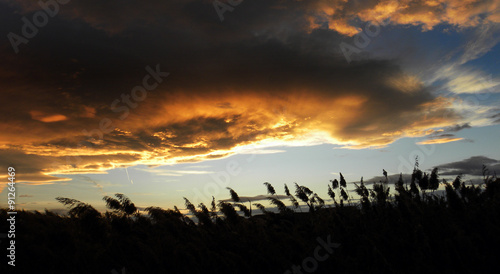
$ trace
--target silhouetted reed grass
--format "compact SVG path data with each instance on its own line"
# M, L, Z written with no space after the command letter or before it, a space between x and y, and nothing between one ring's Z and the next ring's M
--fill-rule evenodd
M195 207L186 197L184 204L192 217L181 213L178 208L168 209L150 206L141 213L130 199L122 194L103 198L109 210L103 214L84 202L69 198L58 197L57 201L69 208L67 217L48 211L43 213L24 211L18 213L16 273L94 273L109 273L113 269L126 268L127 273L282 273L311 254L317 245L316 238L331 235L333 240L342 245L328 259L319 264L317 273L439 273L490 272L497 267L497 257L500 252L500 180L489 175L484 167L482 186L466 185L458 175L451 184L440 179L436 168L429 174L421 172L416 166L409 185L400 175L398 182L389 183L384 169L385 181L373 184L370 189L362 180L354 185L356 194L360 197L359 203L354 203L347 190L347 183L342 175L328 184L327 189L332 202L327 204L319 195L307 187L295 183L294 194L284 185L285 200L281 200L270 183L264 183L269 195L268 202L278 210L268 209L262 204L254 203L257 210L252 212L250 200L247 208L234 189L228 188L232 202L211 200L210 208L202 203ZM445 189L445 195L434 194L441 184ZM8 212L2 208L0 215L5 221ZM301 212L301 205L305 205L309 212ZM6 223L2 222L2 232L7 230ZM389 191L392 186L396 189L393 196ZM1 267L3 273L8 264L4 263Z

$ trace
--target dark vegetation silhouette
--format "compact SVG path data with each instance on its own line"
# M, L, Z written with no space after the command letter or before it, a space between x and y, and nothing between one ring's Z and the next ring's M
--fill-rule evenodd
M252 204L258 209L253 211L251 201L242 201L234 189L228 188L232 202L216 201L213 196L209 207L202 203L196 206L184 197L188 214L182 214L178 208L167 209L151 206L140 212L131 200L122 193L104 197L108 211L102 214L90 205L74 199L59 197L55 199L69 209L67 217L47 210L43 213L23 211L18 213L16 248L16 273L109 273L113 269L126 268L126 273L282 273L312 255L318 244L316 238L331 235L332 241L342 245L326 260L318 263L317 273L481 273L492 272L498 268L498 255L500 251L500 181L483 166L483 181L481 185L466 184L459 175L451 184L440 179L436 168L430 174L420 171L417 163L408 186L401 173L398 182L388 182L387 171L382 171L385 179L368 188L363 179L353 185L359 200L350 196L343 175L328 184L328 194L332 201L327 202L309 188L295 183L293 192L284 184L285 200L281 200L273 186L266 181L269 202L276 208L267 208L259 203ZM444 196L434 193L440 185L444 186ZM0 213L3 220L8 217L4 208ZM2 231L7 231L6 222L2 222ZM394 194L390 194L390 185L395 188ZM302 212L301 204L309 210ZM1 268L7 268L6 261Z

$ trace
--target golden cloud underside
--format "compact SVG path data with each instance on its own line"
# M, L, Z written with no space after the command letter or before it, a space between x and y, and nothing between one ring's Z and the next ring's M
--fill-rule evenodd
M13 57L11 49L0 48L0 101L7 102L0 111L0 148L2 165L17 164L22 181L45 182L55 181L54 174L94 173L137 164L159 164L196 161L226 157L249 146L262 147L330 143L353 149L386 146L400 138L430 135L433 128L444 127L457 123L462 118L452 109L453 100L434 96L417 76L405 74L394 62L370 60L347 66L344 56L331 54L331 45L314 42L312 31L326 26L343 35L352 36L361 31L352 20L377 21L389 19L392 24L419 25L428 30L443 22L461 27L475 26L484 22L498 22L498 1L429 0L425 1L289 1L290 5L271 4L264 19L257 16L243 25L235 25L236 33L205 18L189 18L199 13L183 13L187 1L155 1L141 9L134 5L121 5L114 1L72 1L58 16L62 22L71 22L76 18L88 24L88 29L80 34L104 44L119 38L129 42L122 45L125 52L136 48L152 54L164 70L172 69L171 74L159 87L149 92L146 99L129 108L128 116L111 110L110 105L142 80L144 63L111 48L117 44L103 46L87 45L95 58L69 58L86 50L61 38L61 48L44 47L49 52L39 52L43 47L24 48L25 53ZM132 40L122 33L137 22L143 22L154 38L155 43ZM3 1L21 9L26 14L40 8L34 1ZM197 5L188 8L213 11L212 1L203 1ZM290 37L275 23L274 19L288 20ZM90 139L82 130L101 132L103 126L110 129L100 139L96 133ZM246 11L255 14L263 9L249 2ZM41 45L54 45L45 35L36 38ZM285 13L286 9L295 9L299 15L292 18ZM293 43L295 36L305 38L299 43ZM478 84L469 86L467 90L477 90ZM465 78L456 80L462 86Z
M259 147L331 143L353 148L378 147L386 146L400 137L425 135L428 128L443 126L452 123L457 117L448 111L445 98L437 98L406 111L398 111L396 117L390 107L377 100L361 95L323 94L319 92L291 91L278 96L247 91L218 93L208 93L204 95L190 96L184 90L164 95L152 96L131 112L125 120L110 116L112 131L106 134L102 140L85 136L81 130L99 129L100 121L109 117L97 115L93 118L64 115L71 118L54 122L33 118L22 126L1 122L0 127L10 130L2 130L0 136L3 154L22 171L19 179L25 181L55 181L51 174L92 173L103 172L109 169L137 164L153 165L180 162L190 162L229 156L241 147L252 145ZM48 113L56 113L59 109L55 108ZM409 94L402 90L401 94Z

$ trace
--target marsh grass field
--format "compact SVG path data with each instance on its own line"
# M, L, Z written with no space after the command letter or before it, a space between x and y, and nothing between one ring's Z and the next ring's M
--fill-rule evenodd
M109 210L103 214L88 204L69 198L57 197L58 201L68 207L68 215L62 215L51 212L18 211L15 273L332 273L493 273L498 267L498 255L500 251L500 181L494 176L484 175L480 185L465 184L459 175L452 183L440 179L436 168L429 175L415 168L409 182L405 182L402 177L396 182L380 182L368 187L362 182L355 183L355 192L360 197L358 201L352 201L346 190L347 184L342 176L328 184L329 204L306 186L295 184L290 189L285 185L286 198L281 200L272 184L264 183L272 209L256 203L252 204L241 200L235 190L229 189L232 201L215 201L195 206L185 197L185 205L190 214L182 214L178 208L167 209L151 206L141 212L127 196L120 194L103 197ZM432 191L440 185L445 187L444 195L437 195ZM1 209L0 218L7 219L7 209ZM1 273L6 273L7 267L3 262ZM7 229L6 222L2 222L2 231ZM2 250L6 248L6 242L2 241ZM388 190L393 187L395 195Z

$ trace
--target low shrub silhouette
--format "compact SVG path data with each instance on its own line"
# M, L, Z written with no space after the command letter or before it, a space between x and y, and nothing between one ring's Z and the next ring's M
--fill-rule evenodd
M182 214L178 208L167 209L151 206L141 213L128 197L123 194L103 198L109 210L102 215L90 205L71 198L57 197L58 201L69 208L67 217L48 211L43 212L18 211L15 273L109 273L113 269L126 269L126 273L283 273L294 265L298 265L313 253L318 244L316 238L331 236L333 242L342 244L327 260L318 263L316 273L432 273L493 272L497 267L497 257L500 252L500 181L483 169L483 184L478 186L466 184L459 175L451 184L444 180L440 181L437 168L429 174L421 172L416 165L409 184L400 175L399 180L391 184L384 169L385 181L373 184L370 189L362 178L359 183L354 183L354 192L360 197L358 203L348 194L347 183L342 175L328 184L327 189L331 202L326 201L308 187L296 184L294 194L284 185L285 200L281 200L271 183L265 182L269 201L276 209L267 208L259 203L245 205L234 189L228 188L232 202L212 200L209 207L202 203L196 206L184 197L189 215ZM445 186L444 195L435 194L440 185ZM7 273L8 266L5 261L1 267L1 273ZM0 217L6 220L7 209L1 209ZM1 231L8 231L5 221L1 223ZM301 204L310 210L302 213ZM395 195L388 190L394 185Z

